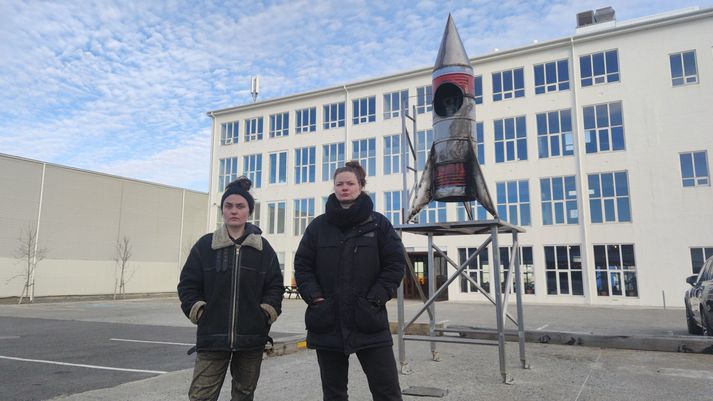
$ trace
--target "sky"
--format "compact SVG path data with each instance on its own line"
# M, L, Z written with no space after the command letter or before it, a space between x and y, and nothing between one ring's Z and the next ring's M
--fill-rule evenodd
M619 21L695 6L713 7L713 0L585 0L357 1L206 1L120 0L40 1L0 0L0 153L200 191L208 192L210 156L211 121L206 112L251 103L250 76L260 75L260 101L431 66L434 61L449 11L453 16L470 58L492 52L574 35L576 13L612 5Z

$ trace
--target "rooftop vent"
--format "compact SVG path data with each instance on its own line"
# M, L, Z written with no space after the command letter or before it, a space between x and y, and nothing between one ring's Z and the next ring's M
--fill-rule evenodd
M595 23L607 22L615 20L615 11L611 6L598 9L594 12L594 17Z
M593 10L589 10L587 11L578 13L577 16L577 28L593 24L594 22L594 12Z

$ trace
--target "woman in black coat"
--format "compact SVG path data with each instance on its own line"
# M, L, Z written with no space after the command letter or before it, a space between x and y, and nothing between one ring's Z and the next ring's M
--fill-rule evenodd
M324 401L347 400L348 360L350 354L356 353L367 378L373 399L379 401L402 400L385 303L394 296L403 276L405 265L403 245L386 216L374 211L371 199L363 190L366 183L364 169L353 160L334 172L334 193L330 195L326 204L326 212L313 220L306 229L295 256L295 276L299 293L308 305L305 316L308 347L316 350L321 375Z

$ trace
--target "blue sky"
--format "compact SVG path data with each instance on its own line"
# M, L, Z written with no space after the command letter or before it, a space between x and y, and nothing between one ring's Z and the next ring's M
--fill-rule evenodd
M435 58L448 11L452 13L470 57L500 50L573 35L576 12L612 5L620 21L691 6L712 7L713 0L591 0L357 1L160 1L38 1L0 0L0 152L70 166L207 192L210 151L210 119L205 112L250 103L250 75L261 75L261 100L273 98L428 66Z

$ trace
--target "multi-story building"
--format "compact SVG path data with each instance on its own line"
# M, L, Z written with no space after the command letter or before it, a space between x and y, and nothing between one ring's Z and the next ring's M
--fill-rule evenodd
M528 230L520 236L525 302L645 306L682 305L686 277L696 272L704 258L713 254L713 191L710 180L709 155L713 142L713 9L690 9L629 21L615 21L610 13L582 14L574 36L472 58L475 74L478 156L501 218ZM286 284L292 279L292 258L308 222L323 211L334 169L350 159L358 159L368 172L367 186L377 209L397 224L401 218L402 113L406 110L416 118L417 128L413 140L417 154L416 167L421 170L432 141L431 68L422 69L210 112L213 119L210 226L220 225L219 200L224 185L241 174L252 178L257 202L254 218L275 247L285 267ZM455 203L433 203L421 213L421 223L465 220L464 206ZM454 236L434 239L456 262L464 261L483 238ZM405 234L404 241L419 275L425 275L426 238ZM489 255L483 255L465 271L491 292ZM449 286L448 297L453 300L485 299L463 278L458 285ZM452 274L456 269L437 258L438 275ZM501 244L501 260L508 260L507 242ZM476 207L479 220L489 218L483 208Z

